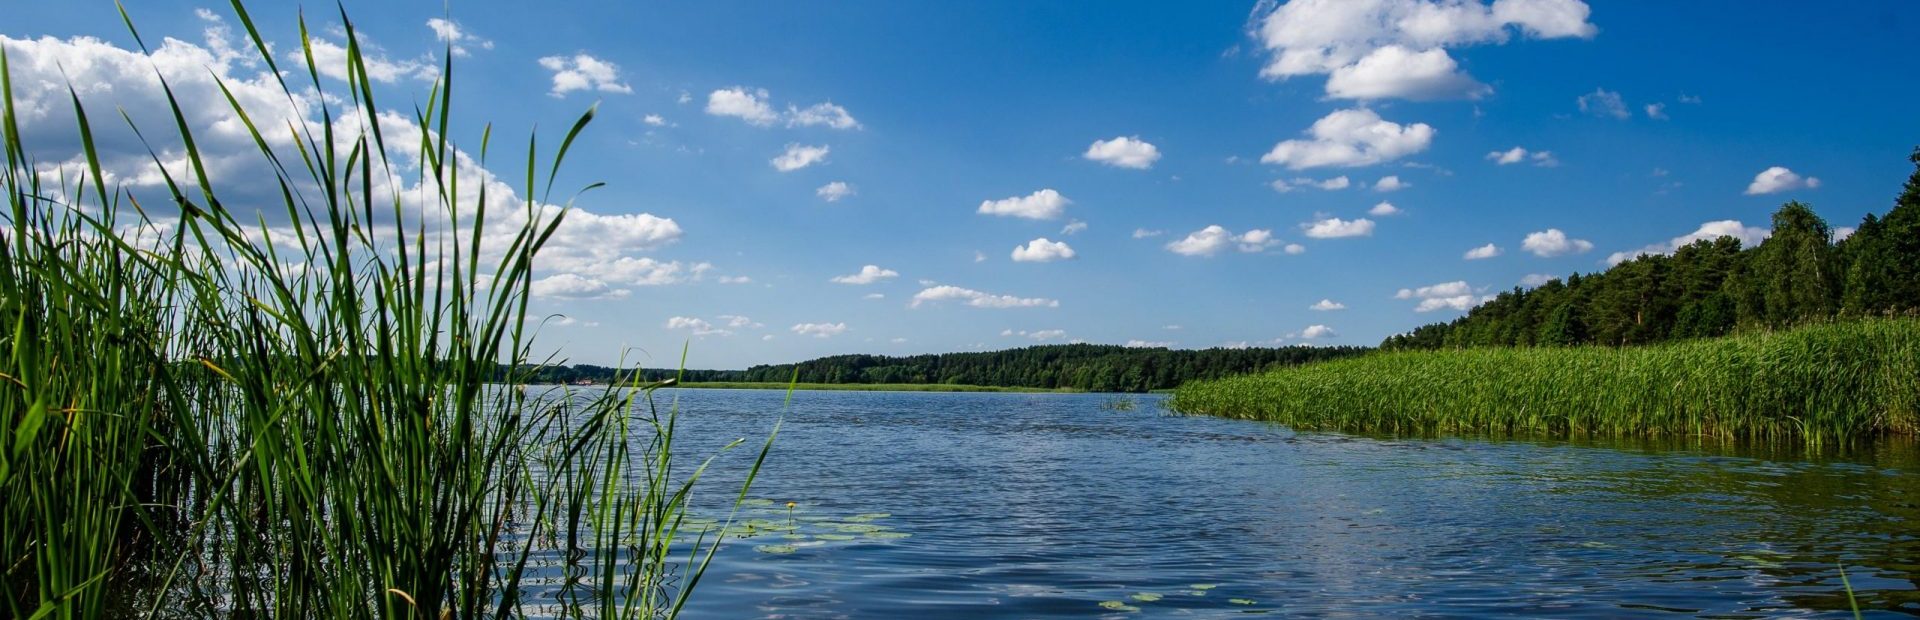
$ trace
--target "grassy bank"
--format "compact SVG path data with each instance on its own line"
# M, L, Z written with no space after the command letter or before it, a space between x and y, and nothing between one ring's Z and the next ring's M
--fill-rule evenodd
M1877 319L1810 326L1792 330L1641 347L1501 348L1379 353L1363 357L1183 386L1168 403L1177 411L1280 422L1297 428L1382 433L1472 433L1619 436L1710 436L1745 439L1817 441L1887 434L1913 435L1920 427L1920 319Z
M786 390L790 387L797 390L843 391L943 392L1001 392L1024 393L1073 393L1079 390L944 384L852 384L747 382L687 382L678 384L674 387L702 389L759 389Z

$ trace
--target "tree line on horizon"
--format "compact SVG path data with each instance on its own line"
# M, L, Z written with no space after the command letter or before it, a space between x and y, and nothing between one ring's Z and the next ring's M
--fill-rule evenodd
M1200 350L1128 347L1116 345L1068 344L1033 346L999 351L928 354L899 357L861 354L828 356L794 364L756 365L743 370L622 369L595 365L547 366L537 370L533 381L547 383L571 383L583 380L598 383L629 382L637 370L641 381L658 381L677 377L684 382L740 382L785 383L796 378L799 383L853 384L947 384L1077 390L1101 392L1139 392L1173 388L1188 380L1217 378L1362 354L1372 349L1364 347L1215 348Z
M1733 236L1699 240L1678 248L1672 255L1650 254L1626 260L1602 272L1556 279L1530 290L1518 287L1502 293L1451 322L1430 324L1384 339L1381 349L1429 349L1495 346L1633 345L1721 336L1741 331L1779 329L1822 320L1920 314L1920 147L1909 158L1917 167L1886 216L1866 215L1851 235L1835 242L1828 223L1799 201L1788 202L1772 215L1772 235L1749 249Z

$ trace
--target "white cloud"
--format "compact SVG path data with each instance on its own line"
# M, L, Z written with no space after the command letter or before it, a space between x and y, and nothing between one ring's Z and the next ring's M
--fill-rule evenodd
M769 95L765 89L750 90L740 86L711 91L704 111L709 115L739 118L752 125L763 126L771 125L779 118L767 101Z
M1402 125L1384 120L1376 113L1367 109L1347 109L1335 111L1316 121L1307 133L1311 139L1282 141L1261 158L1262 163L1279 164L1295 170L1328 166L1356 167L1381 163L1423 151L1431 145L1435 132L1431 126L1421 123Z
M1486 245L1474 248L1466 252L1463 256L1464 260L1475 260L1486 259L1500 256L1502 252L1493 242Z
M752 283L752 278L747 276L722 276L717 279L717 281L722 284L747 284Z
M1308 307L1310 310L1319 311L1337 311L1347 309L1344 304L1328 299L1323 299Z
M1782 166L1773 166L1757 174L1744 192L1747 195L1760 195L1800 189L1812 189L1820 187L1820 179L1810 176L1804 177Z
M1416 299L1420 301L1415 308L1415 312L1429 312L1442 309L1465 311L1480 303L1481 299L1475 295L1473 289L1464 281L1455 281L1410 289L1402 289L1394 296L1399 299Z
M974 254L973 262L977 263L984 262L988 259L987 255L983 252L976 250Z
M839 323L803 323L794 325L789 329L795 333L804 336L809 335L819 338L827 338L847 332L849 329L843 321Z
M1402 213L1402 210L1396 207L1389 202L1382 201L1369 209L1367 214L1378 217L1384 217L1396 215Z
M1528 274L1519 281L1519 285L1528 288L1535 288L1546 284L1558 278L1548 274Z
M816 189L816 195L827 202L836 202L842 199L855 195L857 191L850 185L841 181L833 181Z
M1740 240L1744 247L1756 246L1771 234L1768 228L1750 227L1737 220L1722 220L1703 223L1700 227L1691 233L1674 238L1663 244L1653 244L1634 250L1612 253L1607 260L1607 264L1612 265L1644 255L1672 254L1680 248L1697 241L1715 239L1722 237L1732 237Z
M862 267L859 273L834 277L830 280L835 283L858 285L872 284L897 277L899 275L895 270L881 268L876 265L869 264Z
M1325 239L1330 238L1341 238L1363 236L1370 236L1374 230L1375 222L1365 218L1346 220L1334 217L1329 217L1301 224L1300 227L1308 237Z
M1310 340L1326 338L1337 336L1336 330L1328 326L1316 324L1306 328L1300 333L1300 338Z
M1287 254L1292 255L1298 255L1306 252L1305 246L1297 243L1288 243L1283 247L1283 251Z
M916 308L927 303L946 301L963 301L970 306L982 308L1059 307L1059 301L1045 298L1024 298L1006 295L999 295L948 285L929 287L915 294L909 306Z
M1011 253L1012 260L1019 262L1049 262L1074 258L1077 254L1066 242L1055 242L1042 237L1033 240L1022 246L1016 246Z
M1530 233L1522 240L1522 249L1541 257L1553 257L1572 254L1584 253L1593 249L1593 244L1586 240L1569 238L1562 230L1551 228L1546 230Z
M1131 348L1173 348L1177 343L1170 341L1152 341L1137 339L1129 339L1123 346Z
M1274 180L1269 184L1276 192L1287 193L1298 187L1311 187L1331 191L1344 189L1350 187L1351 181L1346 175L1320 180L1308 178L1295 178L1290 181L1284 180Z
M1089 227L1086 222L1078 220L1072 220L1062 228L1060 235L1072 235L1084 231Z
M429 18L426 23L427 27L434 31L436 38L449 46L453 55L457 57L463 57L469 55L469 46L490 50L494 45L492 41L478 37L467 31L455 22L440 18Z
M1063 339L1067 336L1067 331L1059 329L1053 329L1030 331L1023 330L1019 331L1008 329L1001 332L1001 336L1016 336L1029 338L1040 341Z
M1153 230L1142 228L1136 228L1132 234L1132 239L1142 239L1160 236L1165 232L1161 230Z
M536 297L562 299L607 299L624 297L631 292L626 289L615 289L604 281L569 273L562 273L535 280L530 283L531 294Z
M650 126L659 127L669 126L670 124L664 117L658 114L646 114L642 119L644 123Z
M1397 175L1390 175L1381 178L1374 184L1373 189L1378 192L1392 192L1411 187L1411 183L1402 181Z
M903 337L895 337L890 339L890 342L894 344L902 344L908 342L908 339Z
M1275 79L1330 73L1325 89L1329 97L1362 99L1393 98L1425 99L1481 97L1491 91L1460 70L1445 48L1506 41L1513 30L1532 38L1592 37L1598 31L1587 19L1591 9L1581 0L1498 0L1490 4L1449 0L1296 0L1282 4L1266 3L1255 11L1270 11L1258 17L1253 36L1272 55L1261 71L1262 78Z
M870 294L863 295L863 299L874 300L880 300L885 298L885 295L881 293L868 293Z
M571 56L549 56L538 59L539 65L553 72L550 95L563 98L568 92L592 90L603 92L630 94L633 89L619 80L619 69L616 65L585 53L578 53Z
M710 335L729 336L735 333L730 330L716 327L707 321L702 319L691 317L675 316L669 318L665 325L666 329L675 330L686 330L695 336L706 336Z
M1558 166L1558 162L1550 151L1541 151L1531 152L1519 145L1507 150L1487 153L1486 159L1493 161L1500 165L1507 165L1531 161L1535 166L1548 167Z
M1595 116L1608 116L1620 119L1630 118L1631 114L1619 93L1598 88L1594 92L1580 96L1577 101L1580 111Z
M1669 116L1665 112L1666 103L1653 103L1645 105L1645 113L1650 118L1658 120L1668 120Z
M1832 233L1833 241L1837 243L1849 237L1857 231L1856 227L1845 226L1841 226L1833 229Z
M862 128L861 124L843 107L829 102L815 104L804 109L789 105L787 115L787 123L789 127L823 125L830 128L843 130Z
M803 145L795 143L789 143L782 154L770 160L770 164L777 170L781 172L789 172L805 168L825 160L830 151L830 147L825 145L817 146Z
M1175 253L1190 256L1211 256L1233 245L1240 251L1250 253L1259 252L1280 244L1280 241L1274 238L1270 230L1262 229L1250 230L1241 234L1235 234L1220 225L1210 225L1183 238L1166 244L1166 249Z
M1061 216L1065 208L1071 201L1053 189L1043 189L1023 197L1018 196L997 200L982 201L976 213L991 215L1010 216L1031 219L1054 219Z
M1183 329L1183 326L1175 324L1164 325L1163 329L1169 330L1176 331Z
M1149 169L1161 156L1156 146L1139 139L1138 136L1122 136L1107 140L1097 140L1083 153L1083 158L1111 166L1135 169Z

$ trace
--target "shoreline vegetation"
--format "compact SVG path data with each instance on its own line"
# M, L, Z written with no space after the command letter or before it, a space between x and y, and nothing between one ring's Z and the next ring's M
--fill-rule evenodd
M978 393L1084 393L1080 390L945 384L843 384L809 383L739 382L679 382L669 387L695 389L738 389L810 391L867 391L912 392Z
M232 7L264 69L258 82L219 85L229 108L213 111L220 127L204 127L209 110L181 108L171 85L210 78L196 68L155 65L149 78L167 89L160 122L134 128L135 114L90 114L77 90L52 102L17 101L5 49L0 49L5 209L0 215L0 523L0 617L80 619L147 617L326 618L653 618L677 616L733 522L732 512L712 526L689 519L695 487L708 466L674 445L676 409L653 406L654 385L555 390L531 397L523 389L538 368L528 307L536 256L571 208L547 198L569 147L594 114L589 109L553 147L532 137L505 151L526 153L525 186L510 186L484 169L492 127L456 149L449 131L455 73L450 46L426 102L404 114L379 107L352 20L340 12L345 64L319 69L304 17L292 52L305 66L282 65L239 1ZM194 137L240 131L281 191L267 197L226 195ZM111 127L117 140L140 131L162 184L145 188L103 173L94 129ZM83 160L23 143L19 117L72 127ZM738 511L780 427L770 417L771 430L753 463L721 491ZM338 71L347 92L329 92L322 71ZM123 8L121 17L144 53L148 49Z

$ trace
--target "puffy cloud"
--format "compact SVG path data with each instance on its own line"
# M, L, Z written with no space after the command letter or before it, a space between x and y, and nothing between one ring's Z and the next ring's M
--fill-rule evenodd
M1378 192L1391 192L1413 186L1410 183L1402 181L1397 175L1390 175L1381 178L1374 184L1373 189Z
M1431 126L1421 123L1403 125L1384 120L1376 113L1367 109L1348 109L1335 111L1316 121L1306 132L1310 139L1283 140L1260 159L1264 163L1283 165L1295 170L1330 166L1353 167L1370 165L1392 160L1423 151L1431 145L1435 132Z
M1482 301L1465 281L1454 281L1411 289L1400 289L1395 297L1399 299L1416 299L1420 301L1415 308L1415 312L1428 312L1444 309L1464 311L1470 309Z
M550 56L539 59L539 65L553 72L550 94L555 97L564 97L568 92L591 90L614 93L630 94L633 89L619 80L619 70L617 65L584 53L578 53L571 56Z
M1262 229L1250 230L1241 234L1235 234L1220 225L1210 225L1183 238L1166 244L1167 249L1175 253L1190 256L1212 256L1231 246L1236 247L1239 251L1251 253L1258 252L1280 244L1270 230Z
M1283 250L1286 254L1293 255L1298 255L1306 252L1305 246L1297 243L1289 243L1283 246Z
M836 202L842 199L855 195L857 191L850 185L841 181L833 181L816 189L816 195L827 202Z
M1300 227L1308 237L1317 238L1341 238L1363 236L1370 236L1374 230L1375 222L1365 218L1346 220L1334 217L1328 217L1310 222L1301 224Z
M1367 213L1372 216L1381 217L1392 216L1402 213L1402 210L1396 207L1389 202L1382 201L1369 209Z
M604 281L569 273L562 273L535 280L529 284L531 293L534 297L564 299L605 299L625 297L630 291L626 289L615 289Z
M1040 341L1063 339L1067 336L1067 331L1060 329L1053 329L1030 331L1023 330L1019 331L1008 329L1001 332L1001 336L1016 336L1030 338Z
M690 317L675 316L669 318L664 327L671 330L686 330L697 336L705 336L710 335L729 336L734 333L730 330L716 327L707 321L698 318Z
M1638 249L1613 253L1607 259L1607 264L1614 265L1640 256L1649 255L1672 254L1682 247L1701 240L1708 240L1723 237L1732 237L1739 240L1745 248L1757 245L1770 236L1770 230L1766 228L1747 226L1737 220L1721 220L1703 223L1700 227L1691 233L1674 238L1665 243L1652 244Z
M847 332L849 329L843 321L839 323L802 323L793 325L790 329L793 333L805 336L809 335L819 338L827 338Z
M645 114L642 119L645 124L656 127L663 127L671 125L664 117L658 114Z
M752 278L747 276L722 276L717 279L717 281L722 284L748 284L752 282Z
M362 63L370 80L391 84L406 78L424 81L431 81L439 77L439 66L431 62L431 58L392 60L380 53L367 39L364 33L357 33L361 44ZM314 35L309 41L314 62L314 68L322 75L336 80L347 81L349 66L347 46ZM297 47L284 54L285 58L302 67L306 66L306 51Z
M1323 299L1308 307L1310 310L1319 311L1337 311L1347 309L1344 304L1328 299Z
M1274 180L1269 184L1276 192L1285 193L1301 187L1311 187L1330 191L1348 188L1351 184L1350 178L1345 175L1321 180L1317 180L1309 178L1297 178L1290 180Z
M1581 112L1596 116L1609 116L1614 118L1623 119L1629 118L1631 114L1619 93L1598 88L1594 92L1580 96L1576 101Z
M1760 195L1800 189L1812 189L1820 187L1820 179L1810 176L1804 177L1783 166L1773 166L1757 174L1744 192L1747 195Z
M789 172L805 168L825 160L830 151L830 147L825 145L817 146L803 145L795 143L789 143L782 154L770 160L770 164L777 170L781 172Z
M1299 337L1303 339L1312 340L1332 337L1337 336L1336 330L1328 326L1316 324L1306 328L1301 332Z
M859 129L862 125L843 107L826 101L802 109L790 105L787 114L787 123L789 127L822 125L834 129Z
M1019 217L1030 219L1054 219L1060 217L1071 201L1053 189L1042 189L1023 197L1019 196L996 200L983 201L977 209L977 213L991 215Z
M1551 228L1546 230L1530 233L1522 240L1522 249L1541 257L1553 257L1572 254L1584 253L1593 249L1593 244L1586 240L1569 238L1562 230Z
M1142 228L1136 228L1132 234L1132 239L1142 239L1160 236L1165 232L1161 230L1153 230Z
M1084 231L1089 227L1086 222L1078 220L1072 220L1062 228L1060 235L1072 235Z
M1122 136L1107 140L1096 140L1083 154L1083 158L1111 166L1135 169L1148 169L1162 156L1154 145L1141 140L1136 136Z
M1295 0L1281 4L1263 4L1274 8L1258 17L1253 36L1273 56L1261 70L1262 78L1275 79L1330 73L1325 90L1330 97L1358 99L1397 98L1419 99L1481 98L1491 90L1464 73L1444 48L1505 42L1513 31L1532 38L1592 37L1598 30L1587 20L1591 9L1581 0L1496 0L1490 4L1474 1L1444 0Z
M1653 103L1645 105L1645 112L1648 117L1657 120L1668 120L1669 116L1665 112L1666 103Z
M1500 256L1502 253L1501 249L1491 242L1486 245L1474 248L1466 252L1462 257L1466 260L1475 260L1486 259Z
M713 91L709 94L705 112L710 115L739 118L753 125L764 126L770 125L778 119L778 115L767 101L769 94L765 89L748 90L746 87L736 86Z
M1523 287L1530 288L1535 288L1546 284L1558 278L1548 274L1528 274L1521 279L1518 284Z
M1123 346L1131 348L1173 348L1177 343L1170 341L1152 341L1137 339L1129 339Z
M1014 296L993 294L949 285L941 285L928 287L915 294L909 306L916 308L924 304L945 301L963 301L969 306L983 308L1059 307L1059 301L1043 298L1023 298Z
M858 285L872 284L897 277L899 275L895 270L881 268L876 265L869 264L862 267L858 273L834 277L830 280L835 283Z
M1049 262L1074 258L1076 253L1066 242L1055 242L1042 237L1033 240L1022 246L1016 246L1011 253L1012 260L1019 262Z
M463 57L469 55L469 46L490 50L494 45L492 41L478 37L467 31L455 22L440 18L429 18L426 23L427 27L434 31L437 40L447 44L450 48L453 55L457 57Z
M1507 165L1531 161L1534 165L1542 167L1550 167L1557 166L1558 162L1550 151L1538 151L1532 152L1520 146L1516 146L1509 150L1489 152L1485 158L1492 161L1499 165Z

